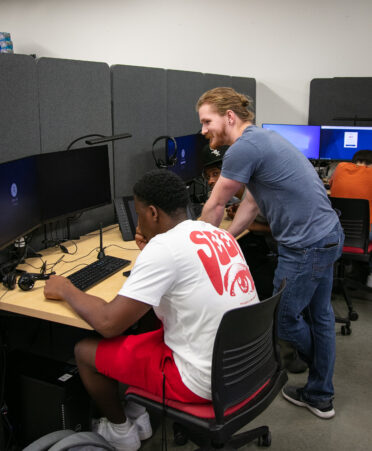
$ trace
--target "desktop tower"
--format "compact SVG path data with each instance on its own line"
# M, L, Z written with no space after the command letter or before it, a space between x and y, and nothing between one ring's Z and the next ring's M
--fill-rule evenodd
M44 435L61 429L84 430L90 430L91 418L91 401L80 379L77 366L17 351L10 354L8 376L9 399L8 403L10 420L12 421L18 443L25 446Z

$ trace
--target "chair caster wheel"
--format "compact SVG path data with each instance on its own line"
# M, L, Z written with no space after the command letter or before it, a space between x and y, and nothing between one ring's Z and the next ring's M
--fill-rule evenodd
M188 442L188 438L185 432L180 424L174 422L173 427L174 439L174 443L178 446L182 446L186 444Z
M352 311L350 312L349 313L349 318L351 321L355 321L358 320L359 315L358 314L356 311Z
M351 334L351 330L350 326L346 325L342 325L344 326L341 326L341 334L344 335L349 335Z
M269 447L271 444L271 433L269 430L268 433L263 435L258 438L258 446L265 447Z

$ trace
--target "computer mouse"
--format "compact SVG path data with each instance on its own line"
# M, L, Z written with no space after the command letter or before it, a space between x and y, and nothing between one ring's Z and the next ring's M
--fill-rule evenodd
M129 277L129 276L131 272L130 269L129 271L125 271L123 272L123 276L128 277Z

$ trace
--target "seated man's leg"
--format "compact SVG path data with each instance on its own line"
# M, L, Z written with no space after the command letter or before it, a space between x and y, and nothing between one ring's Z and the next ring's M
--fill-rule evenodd
M209 402L190 391L183 383L174 360L171 349L164 343L163 328L157 330L137 335L121 336L110 339L101 340L97 348L95 363L97 370L109 377L125 384L146 390L158 396L163 397L163 380L165 376L165 394L167 398L183 402Z
M140 448L141 444L138 427L136 423L126 418L123 408L120 401L118 390L118 382L98 372L95 364L97 349L101 340L97 338L87 338L78 343L75 347L75 356L81 378L88 392L97 405L105 416L99 421L95 431L104 437L117 451L136 451ZM151 437L151 425L149 427Z
M118 390L118 382L98 372L95 365L96 353L100 338L86 338L75 345L75 357L79 371L80 376L88 393L95 402L105 416L113 423L122 423L126 420L122 406L120 402Z

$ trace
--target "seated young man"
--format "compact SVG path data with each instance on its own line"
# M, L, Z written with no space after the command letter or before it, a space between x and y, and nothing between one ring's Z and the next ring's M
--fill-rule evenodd
M75 355L81 377L87 390L105 416L99 423L97 431L118 450L137 450L140 446L140 440L151 436L151 429L145 409L134 403L127 405L124 412L119 398L117 381L144 389L160 396L184 402L205 403L211 399L211 364L214 339L223 313L228 310L259 301L252 277L237 242L229 233L204 222L187 220L188 193L182 180L170 171L156 170L144 175L134 186L135 206L138 216L138 230L136 241L141 250L129 277L115 298L110 302L82 292L72 285L68 279L60 276L52 276L45 284L45 296L50 299L64 300L85 320L105 338L87 338L76 344ZM158 330L138 335L120 335L152 308L163 326ZM165 389L163 394L163 376Z

